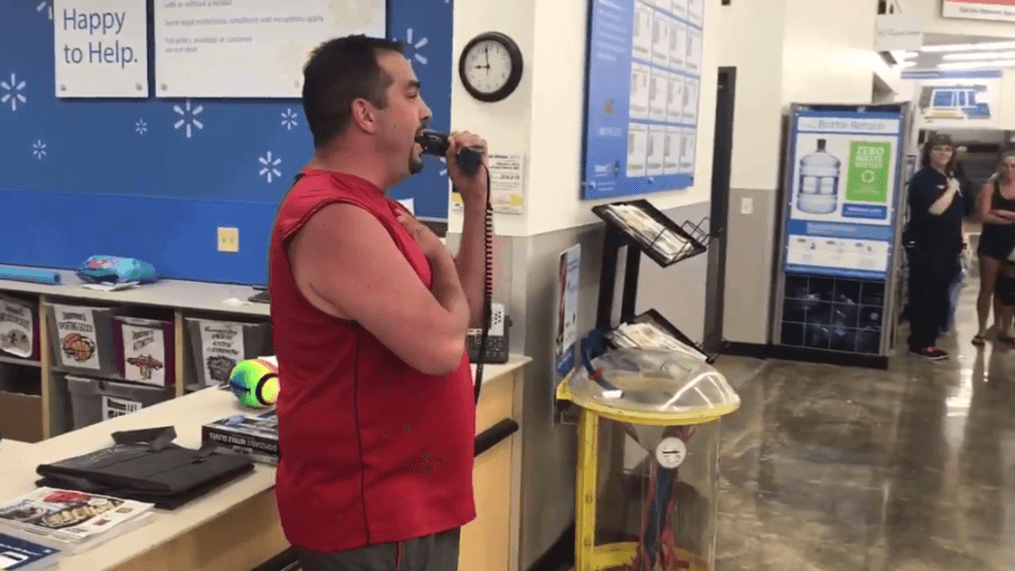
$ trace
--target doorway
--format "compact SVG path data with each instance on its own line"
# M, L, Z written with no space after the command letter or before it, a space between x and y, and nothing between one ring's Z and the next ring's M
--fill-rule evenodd
M730 189L735 97L736 67L719 67L718 74L712 178L710 224L708 251L708 271L703 346L708 353L718 353L723 347L723 321L726 266L727 229Z

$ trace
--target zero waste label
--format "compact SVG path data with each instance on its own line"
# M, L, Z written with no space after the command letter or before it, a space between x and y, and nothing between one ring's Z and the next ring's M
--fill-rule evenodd
M888 204L889 167L892 156L892 142L877 142L851 141L850 146L849 166L846 184L846 200L851 201L882 204Z

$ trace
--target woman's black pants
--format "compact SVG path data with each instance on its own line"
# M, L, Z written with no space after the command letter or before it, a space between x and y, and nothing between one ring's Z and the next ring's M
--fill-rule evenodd
M936 340L947 321L949 306L949 291L960 271L959 252L927 252L914 248L909 250L909 277L908 284L910 333L909 342L910 349L919 350L936 344Z

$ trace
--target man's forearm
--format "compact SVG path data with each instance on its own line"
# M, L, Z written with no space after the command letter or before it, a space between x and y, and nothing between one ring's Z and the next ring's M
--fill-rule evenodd
M432 284L431 291L438 303L451 314L455 322L455 327L459 329L463 338L467 335L469 326L469 303L463 290L456 268L454 259L449 255L444 255L435 260L431 260L432 278Z
M486 221L485 216L485 200L481 201L466 202L465 207L461 244L455 260L458 275L466 297L468 301L470 317L469 322L471 327L481 327L485 282L484 276L485 268L485 247L484 242Z

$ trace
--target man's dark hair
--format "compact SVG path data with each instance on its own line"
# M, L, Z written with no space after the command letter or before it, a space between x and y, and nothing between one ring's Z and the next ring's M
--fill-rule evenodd
M353 35L330 40L316 47L304 67L304 83L302 93L302 104L309 128L312 134L315 148L320 148L345 131L351 119L351 105L356 98L364 98L376 107L383 108L387 105L385 92L394 80L378 65L377 57L383 50L404 54L404 45L396 41L359 35Z
M952 173L956 162L957 154L955 149L955 145L951 137L945 134L933 134L928 138L923 147L921 155L921 167L925 168L933 166L931 155L933 148L937 146L950 146L953 150L952 156L945 168L945 173Z

